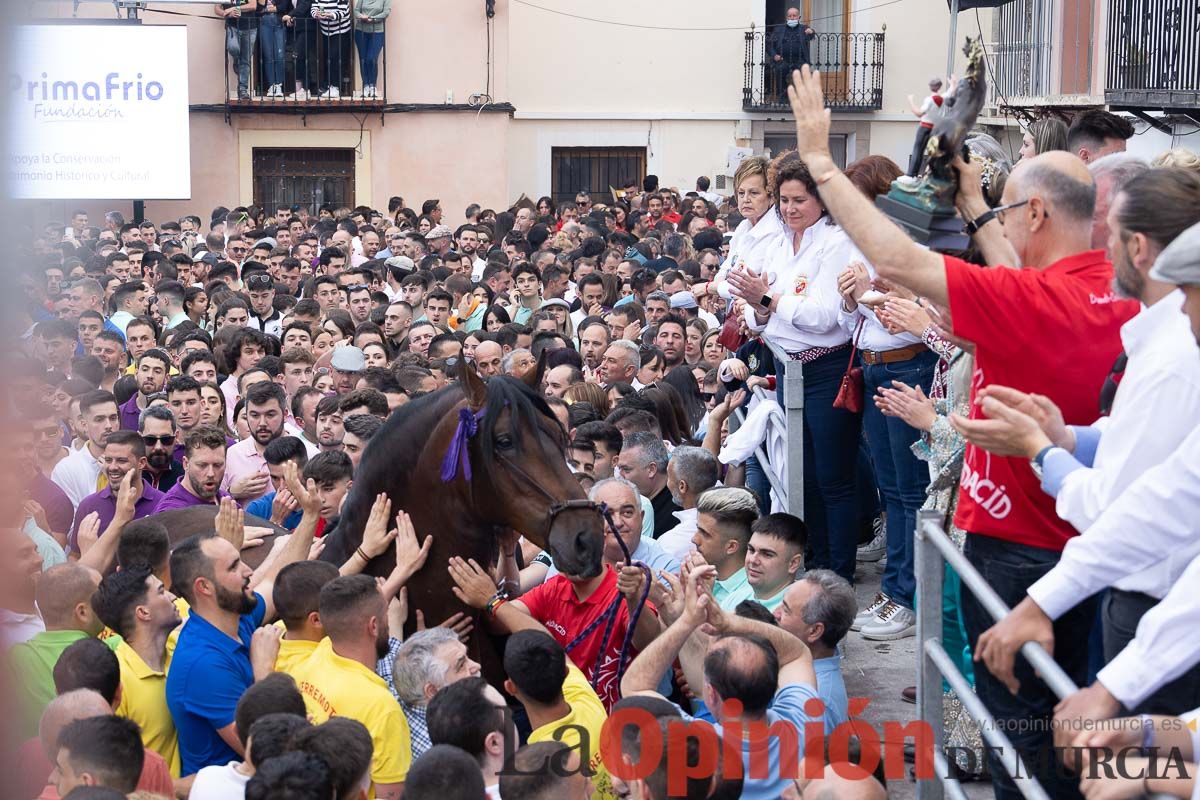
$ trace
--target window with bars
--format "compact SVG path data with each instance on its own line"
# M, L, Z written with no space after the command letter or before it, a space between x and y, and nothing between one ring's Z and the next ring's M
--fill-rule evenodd
M555 202L574 201L576 194L582 191L588 192L594 202L612 203L611 189L620 189L629 181L634 181L640 186L646 171L646 149L642 147L617 147L599 148L577 147L554 147L551 153L552 196Z
M300 205L306 207L314 215L323 204L353 207L355 203L355 150L351 148L254 148L252 156L253 190L254 202L264 208L273 209L282 206Z

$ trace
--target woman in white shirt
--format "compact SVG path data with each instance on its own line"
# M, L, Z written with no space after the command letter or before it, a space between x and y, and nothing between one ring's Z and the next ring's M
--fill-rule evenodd
M733 295L743 301L748 326L804 364L804 443L805 515L813 557L809 568L829 568L853 582L859 523L856 471L861 431L861 414L832 407L851 356L849 335L839 323L838 275L850 264L864 259L846 235L828 216L819 199L816 183L796 153L788 152L771 162L769 186L786 231L769 245L767 262L759 269L736 267L730 270L728 284Z
M783 234L784 226L773 205L773 196L767 185L769 162L765 157L753 156L741 162L735 174L735 194L739 212L744 219L736 228L730 241L729 254L714 278L710 290L714 287L722 298L729 300L731 296L727 279L729 271L735 267L750 268L757 272L762 270L770 246Z

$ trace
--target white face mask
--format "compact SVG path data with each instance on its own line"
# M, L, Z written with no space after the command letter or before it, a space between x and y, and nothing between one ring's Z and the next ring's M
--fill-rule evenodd
M799 26L800 22L799 20L792 20L788 19L786 23L788 27L794 28Z

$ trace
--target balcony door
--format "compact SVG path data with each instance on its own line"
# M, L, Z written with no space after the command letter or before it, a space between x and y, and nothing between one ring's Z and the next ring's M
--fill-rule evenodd
M824 89L827 96L831 94L844 95L848 88L848 65L844 38L840 35L849 32L849 25L852 0L765 0L766 8L765 20L768 35L778 26L785 24L787 8L795 6L800 10L802 23L812 28L817 35L810 44L810 55L813 66L822 72ZM825 37L820 34L834 34Z

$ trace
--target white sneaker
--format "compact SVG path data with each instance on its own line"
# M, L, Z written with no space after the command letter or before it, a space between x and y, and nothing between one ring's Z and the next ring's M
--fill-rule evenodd
M883 592L878 592L868 606L857 614L851 626L851 630L857 631L874 619L882 608L891 601Z
M881 518L877 518L874 527L874 536L871 541L858 547L856 554L856 560L860 562L877 562L886 554L886 531Z
M373 87L370 85L364 85L362 93L362 99L371 99L373 96Z
M341 99L340 90L331 86L324 91L320 96L321 99Z
M267 98L279 98L283 97L282 84L275 84L270 86L266 94Z
M916 629L916 619L914 611L906 608L890 600L878 613L875 619L863 626L859 631L864 639L879 641L887 641L901 639L915 635Z

